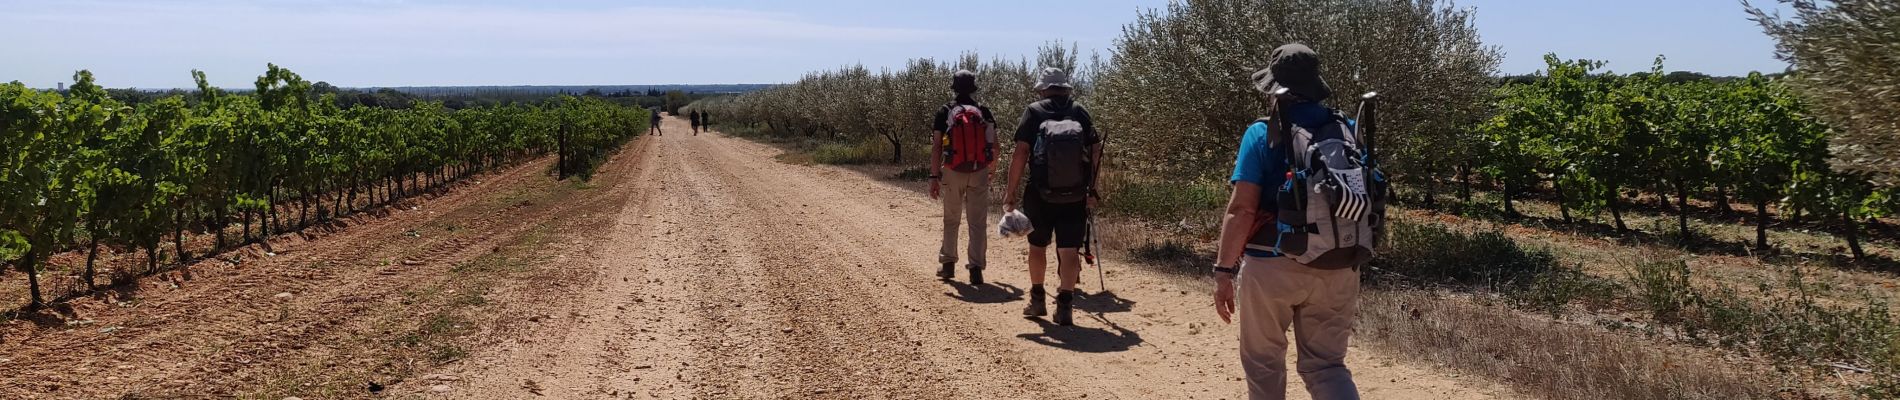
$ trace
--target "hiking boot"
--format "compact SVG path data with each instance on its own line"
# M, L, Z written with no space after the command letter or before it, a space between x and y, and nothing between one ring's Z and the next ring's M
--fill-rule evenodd
M938 277L944 280L950 280L954 278L954 262L946 262L942 263L942 267L937 274Z
M1072 318L1073 308L1072 306L1074 291L1069 290L1067 291L1060 291L1056 298L1056 310L1052 318L1052 322L1058 325L1065 326L1074 326Z
M969 277L970 285L974 286L979 285L983 285L984 283L982 272L983 270L983 266L977 265L972 265L968 267L969 271Z
M1024 316L1035 317L1047 316L1047 312L1045 302L1046 293L1041 285L1035 285L1031 287L1029 303L1023 312Z

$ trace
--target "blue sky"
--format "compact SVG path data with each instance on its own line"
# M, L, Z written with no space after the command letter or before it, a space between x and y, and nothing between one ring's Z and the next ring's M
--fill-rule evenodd
M1032 54L1039 44L1060 39L1105 52L1138 10L1164 6L1167 0L1016 1L978 0L911 2L855 0L563 1L393 0L0 0L0 51L0 81L18 80L39 88L67 81L75 69L90 69L109 87L187 87L191 68L202 69L220 86L247 87L270 61L290 68L308 78L345 86L708 83L766 83L793 80L806 71L860 62L872 67L899 66L910 57L952 57L966 50L1014 58ZM1656 54L1668 54L1670 69L1741 75L1751 70L1780 71L1786 65L1772 58L1772 43L1747 19L1736 0L1464 0L1458 5L1479 9L1478 27L1486 42L1506 50L1505 74L1537 71L1543 53L1556 52L1563 57L1607 60L1615 71L1645 70Z

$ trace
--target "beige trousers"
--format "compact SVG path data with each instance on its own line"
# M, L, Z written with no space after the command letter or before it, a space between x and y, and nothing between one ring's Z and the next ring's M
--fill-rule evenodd
M1237 312L1239 316L1241 357L1251 399L1285 399L1288 375L1285 364L1288 341L1286 333L1289 325L1293 328L1298 348L1297 370L1303 379L1306 388L1313 400L1359 399L1358 391L1344 362L1356 315L1360 273L1354 269L1324 270L1311 268L1284 257L1263 258L1250 256L1244 259L1237 283Z
M975 172L965 173L947 169L942 171L940 194L943 206L943 237L939 255L939 263L954 263L958 261L957 250L959 225L962 219L968 219L969 245L967 249L968 265L979 268L986 265L987 228L990 176L990 169L986 168Z

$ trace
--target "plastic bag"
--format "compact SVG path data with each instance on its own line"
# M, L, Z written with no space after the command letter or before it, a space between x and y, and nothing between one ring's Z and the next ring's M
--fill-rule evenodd
M1018 237L1027 235L1034 229L1028 217L1019 210L1012 210L1004 215L998 223L999 231L999 236L1006 238Z

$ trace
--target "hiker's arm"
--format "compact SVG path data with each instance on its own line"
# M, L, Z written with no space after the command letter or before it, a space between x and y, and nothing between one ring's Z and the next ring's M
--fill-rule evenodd
M1254 224L1258 216L1258 208L1262 189L1260 185L1245 181L1237 181L1232 186L1232 191L1222 223L1220 239L1216 261L1217 266L1230 267L1238 265L1243 254Z
M932 140L930 165L927 167L930 172L930 177L939 179L942 175L942 167L943 145L945 132L941 131L933 131Z
M1012 154L1008 174L1008 184L1005 199L1006 210L1014 210L1019 203L1021 191L1022 176L1027 167L1031 144L1023 142L1016 142L1015 149Z

